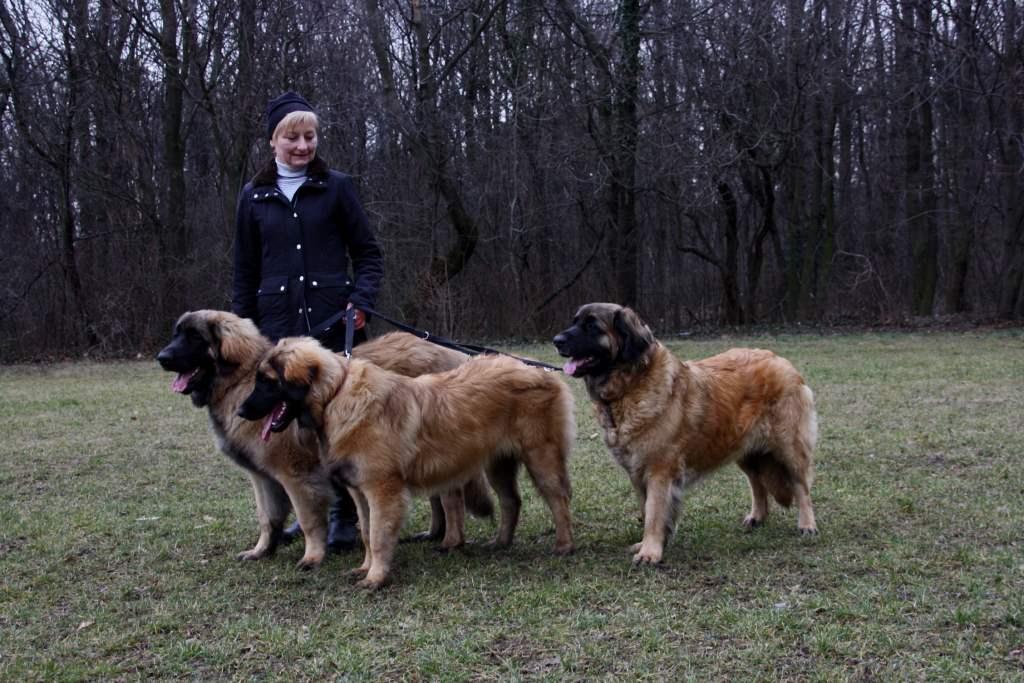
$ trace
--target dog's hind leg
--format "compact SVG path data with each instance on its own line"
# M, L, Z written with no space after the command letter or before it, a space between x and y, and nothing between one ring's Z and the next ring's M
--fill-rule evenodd
M779 464L780 469L785 468L791 494L795 498L798 508L798 529L801 534L810 535L817 534L816 520L810 495L810 489L813 476L813 464L810 453L802 451L802 444L798 443L794 449L794 453L787 458L784 462Z
M801 534L812 535L818 533L809 489L809 485L802 481L797 481L794 486L794 490L798 505L798 528Z
M744 526L751 529L761 526L765 521L769 511L768 490L762 480L762 473L765 454L756 452L743 457L737 464L747 477L751 494L751 509L749 514L743 521Z
M440 496L435 495L429 497L429 502L431 509L431 520L429 530L416 533L402 539L399 541L403 543L410 542L417 542L438 540L444 537L446 533L446 527L444 507Z
M554 550L558 554L567 554L572 552L573 548L572 522L569 507L571 496L571 487L566 466L566 457L556 445L540 446L526 454L523 461L535 485L551 511L555 525L556 541Z
M817 529L810 494L810 488L813 475L813 464L809 459L809 454L802 453L798 444L792 451L782 451L782 458L772 461L773 468L767 468L769 474L774 470L774 476L765 475L773 495L781 504L787 507L795 498L798 508L798 528L801 534L817 534Z
M261 472L246 470L253 486L260 533L257 543L252 549L238 554L237 560L256 560L272 555L280 542L283 526L291 507L286 493L282 486L272 478Z
M441 499L445 523L445 531L444 538L437 550L448 551L461 546L465 543L464 533L465 511L465 502L462 487L456 487L442 494Z
M511 544L517 527L521 506L521 497L518 490L517 476L519 465L518 461L508 456L498 456L490 465L488 471L488 478L499 500L501 515L499 527L496 535L487 545L494 547L505 547Z
M360 534L364 549L364 557L362 565L348 572L351 576L360 578L366 575L370 568L371 562L370 539L371 519L367 500L360 490L352 487L348 487L348 491L356 505Z
M814 534L818 533L810 492L814 474L814 462L813 453L817 438L817 418L813 402L813 394L807 386L801 386L799 392L792 395L793 399L790 406L796 416L796 432L783 451L779 453L779 464L785 467L791 483L791 488L798 506L798 528L801 534Z

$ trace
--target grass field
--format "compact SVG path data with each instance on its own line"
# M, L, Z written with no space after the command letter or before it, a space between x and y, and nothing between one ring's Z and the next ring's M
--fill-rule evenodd
M551 518L529 485L517 542L507 551L491 552L475 546L444 556L423 545L401 545L391 587L372 595L353 589L341 573L361 561L361 551L334 556L315 572L296 572L301 543L285 548L269 561L242 564L232 558L256 540L254 505L246 477L213 448L204 413L169 388L171 378L151 362L3 367L0 378L0 679L277 678L329 680L634 680L1021 680L1024 675L1024 331L733 338L672 343L678 355L692 359L744 344L771 348L791 359L816 392L821 434L814 499L821 535L806 540L796 533L795 511L775 508L765 528L745 534L740 523L749 506L746 479L731 467L689 493L663 569L633 568L624 548L641 537L636 505L625 476L605 450L580 382L573 380L580 433L571 468L578 552L567 558L553 556ZM491 522L471 520L467 535L481 541L491 534ZM424 528L428 506L418 501L406 527ZM509 349L553 361L549 346Z

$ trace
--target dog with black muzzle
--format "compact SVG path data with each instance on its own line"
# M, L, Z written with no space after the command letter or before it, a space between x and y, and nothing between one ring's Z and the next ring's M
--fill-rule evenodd
M771 352L757 349L733 349L704 360L682 362L658 341L633 310L616 304L592 303L579 308L570 327L553 338L558 352L565 358L564 373L583 379L600 423L606 445L627 474L640 499L644 524L643 540L630 548L634 563L661 563L666 543L673 531L684 490L706 475L730 463L736 463L747 476L752 498L751 512L743 522L749 529L763 524L768 514L768 495L787 508L795 498L799 509L798 528L802 534L818 533L810 493L814 469L813 453L817 437L817 421L812 392L790 362Z
M309 338L282 338L258 365L253 391L238 413L251 420L265 419L264 429L281 432L296 420L319 438L321 459L327 472L345 481L356 503L366 554L362 565L351 573L361 578L358 586L375 589L388 579L398 531L411 494L441 492L446 511L450 492L485 469L502 509L499 529L491 544L505 546L511 544L522 506L516 478L519 465L524 465L555 519L555 553L569 553L573 547L569 501L571 495L567 462L574 440L574 406L570 389L555 375L503 356L479 356L448 372L406 378L355 358L346 361Z
M251 321L223 311L203 310L184 313L177 321L171 341L156 357L164 369L177 373L171 388L177 393L189 395L195 406L206 407L218 447L246 472L253 486L260 533L255 546L237 556L243 560L256 560L272 555L281 542L284 523L293 507L305 537L305 551L298 567L307 568L318 565L326 555L327 509L335 494L320 461L315 434L295 428L272 438L270 431L238 416L237 411L254 386L256 363L272 346ZM408 376L453 369L467 360L465 356L404 333L391 333L357 346L354 355ZM444 518L439 500L432 500L432 530L423 536L443 539L442 549L452 548L464 542L462 509L453 509L451 522ZM492 516L494 506L482 474L451 495L477 516Z

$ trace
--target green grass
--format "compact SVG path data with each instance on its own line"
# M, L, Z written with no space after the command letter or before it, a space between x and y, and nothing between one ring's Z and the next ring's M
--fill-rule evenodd
M551 519L530 486L516 543L509 551L489 552L478 546L444 556L423 545L401 545L391 587L372 595L352 588L341 573L362 560L359 551L331 558L315 573L295 571L302 544L285 548L269 561L241 564L232 558L256 539L253 499L245 476L214 449L203 412L169 390L170 378L151 362L5 367L0 377L0 679L277 678L331 680L516 680L529 679L686 680L1020 680L1024 673L1024 429L1024 334L1018 331L892 335L742 337L672 343L677 354L694 359L742 344L770 348L793 360L816 392L821 432L814 497L821 536L807 540L796 534L795 511L774 509L766 527L746 534L739 525L749 506L746 481L737 468L726 469L689 493L663 569L633 568L624 548L640 538L637 508L625 476L607 454L579 381L570 380L578 399L578 441L572 464L577 553L567 558L553 556ZM483 541L492 531L489 521L471 520L468 537ZM406 526L417 531L426 525L427 506L419 502ZM527 346L509 350L555 361L549 346Z

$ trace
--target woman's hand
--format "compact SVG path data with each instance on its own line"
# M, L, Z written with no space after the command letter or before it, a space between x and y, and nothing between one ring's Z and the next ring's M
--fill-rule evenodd
M365 326L366 322L366 317L364 312L358 309L355 309L354 324L355 329L361 329ZM353 309L353 303L348 303L346 310Z

